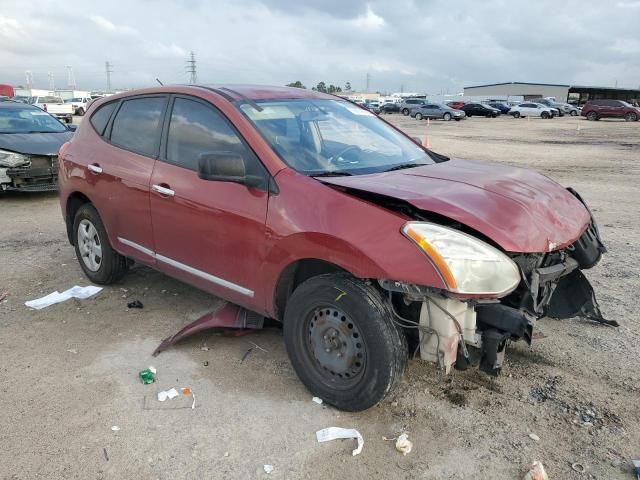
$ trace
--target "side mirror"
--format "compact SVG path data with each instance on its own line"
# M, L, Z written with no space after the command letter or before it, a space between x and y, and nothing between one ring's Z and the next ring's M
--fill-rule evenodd
M67 131L68 130L74 132L77 130L77 125L73 124L66 124Z
M198 174L199 178L206 180L239 183L248 187L261 189L266 191L268 187L266 178L258 175L246 175L245 160L239 153L226 152L214 152L204 153L199 156L198 163Z

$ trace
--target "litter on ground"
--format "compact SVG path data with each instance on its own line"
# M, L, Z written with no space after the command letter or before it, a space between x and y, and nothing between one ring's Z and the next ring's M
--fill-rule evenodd
M178 396L179 395L178 391L174 388L172 388L166 391L162 391L158 392L158 399L160 402L164 402L168 399L172 399Z
M312 401L318 404L322 404L323 402L324 401L320 398L318 397L314 397L313 396Z
M274 466L272 465L265 464L263 468L264 468L265 473L269 474L273 472L274 468Z
M138 373L138 375L140 379L143 384L149 384L154 383L156 379L155 376L155 369L151 370L150 368L142 370Z
M524 480L548 480L547 474L542 463L538 461L534 461L531 465L528 471L524 477Z
M82 299L86 299L94 295L102 290L102 287L90 285L85 287L75 286L62 292L56 291L43 297L25 302L25 306L38 310L45 308L54 304L63 302L71 298Z
M120 427L116 425L115 425L111 427L111 430L115 432L120 431Z
M144 308L144 306L142 302L138 300L133 300L135 301L132 301L127 304L127 308L134 309L140 309Z
M397 439L395 444L395 448L405 456L411 452L413 446L412 442L408 438L408 434L403 432Z
M358 446L352 451L352 455L355 456L361 453L364 443L362 435L356 429L348 429L337 427L330 427L317 431L316 434L317 441L321 443L338 439L348 439L353 438L357 439Z

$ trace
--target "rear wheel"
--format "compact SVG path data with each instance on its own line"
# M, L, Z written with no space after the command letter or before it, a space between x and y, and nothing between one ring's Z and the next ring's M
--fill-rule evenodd
M587 120L594 121L598 119L598 114L594 111L589 111L586 116Z
M406 116L409 115L410 111L409 113L409 109L405 108L402 110L402 114Z
M513 117L516 118L520 118L521 115L520 112L516 111L517 112L513 112Z
M447 112L443 115L443 119L446 121L450 121L452 117L453 116L449 113Z
M419 113L416 113L415 118L417 120L421 120L423 119L423 115Z
M110 245L106 230L96 209L90 204L84 204L78 210L75 216L73 226L75 250L79 263L85 274L92 282L100 284L111 284L121 279L128 270L128 263L126 258L115 251Z
M293 293L286 306L284 325L284 338L287 351L296 373L311 393L342 410L359 411L369 408L380 402L401 378L408 358L406 338L393 322L393 314L381 292L372 286L347 274L326 274L311 278L300 285Z
M637 121L638 117L637 114L633 113L634 112L630 112L626 114L625 113L624 119L629 122L630 121Z

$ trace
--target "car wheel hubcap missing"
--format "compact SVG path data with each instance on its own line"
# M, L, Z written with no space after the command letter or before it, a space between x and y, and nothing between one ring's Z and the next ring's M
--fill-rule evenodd
M83 263L90 271L95 272L99 270L102 260L102 245L97 231L94 225L87 219L83 219L78 226L77 239L77 244Z
M366 358L363 338L358 328L345 313L332 307L325 307L312 312L307 319L308 344L309 352L318 372L326 381L345 386L352 384L363 372Z

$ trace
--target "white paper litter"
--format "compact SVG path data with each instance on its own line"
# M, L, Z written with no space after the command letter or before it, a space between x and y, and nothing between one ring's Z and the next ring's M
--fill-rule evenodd
M406 433L402 433L397 439L395 444L395 448L405 456L411 452L413 446L412 442L408 439L408 435Z
M314 397L313 396L312 401L318 404L322 404L323 402L324 401L320 398L318 397Z
M116 425L115 425L111 427L111 430L114 431L119 431L120 429L120 427Z
M157 397L160 402L164 402L168 399L172 399L178 396L179 395L178 391L174 388L171 388L170 390L158 392Z
M85 287L75 286L62 292L56 291L41 298L25 302L26 306L37 310L42 309L54 304L63 302L71 298L86 299L94 295L102 290L102 287L93 286L92 284Z
M263 468L264 468L265 473L269 474L273 472L274 468L274 466L272 465L265 464Z
M360 454L364 444L363 436L355 429L348 429L337 427L329 427L324 429L323 429L316 432L317 441L321 443L338 439L345 439L356 438L358 443L357 448L352 451L353 456Z

